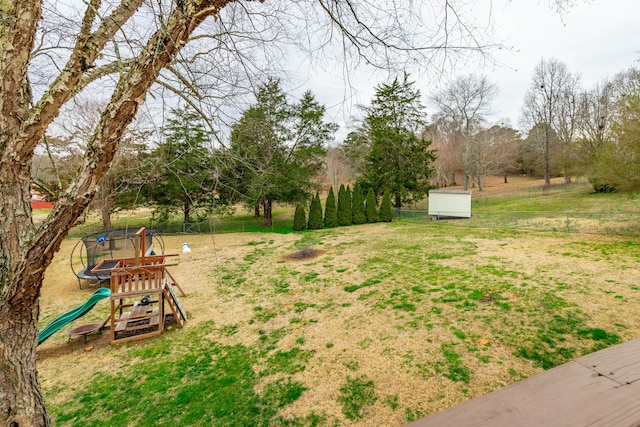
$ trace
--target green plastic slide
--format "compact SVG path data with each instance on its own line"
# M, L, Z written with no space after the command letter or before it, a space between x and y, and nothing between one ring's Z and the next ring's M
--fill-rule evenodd
M38 346L53 334L73 321L81 317L91 310L100 300L110 297L111 293L110 288L98 288L85 303L59 316L39 332L38 337Z

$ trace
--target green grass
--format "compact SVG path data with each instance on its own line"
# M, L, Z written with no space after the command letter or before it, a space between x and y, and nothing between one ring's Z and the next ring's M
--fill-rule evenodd
M452 403L473 397L474 390L487 391L592 352L640 335L638 287L634 274L640 254L640 241L636 235L619 237L548 232L494 227L478 228L440 222L397 221L390 224L339 228L286 235L259 233L238 237L234 259L225 258L225 248L218 248L216 254L198 252L199 262L209 266L207 289L191 295L186 280L184 306L211 299L214 313L220 313L220 325L191 319L187 329L170 331L161 337L130 345L96 348L100 361L113 361L118 370L93 373L92 354L73 359L87 364L86 376L58 382L51 357L44 359L44 394L57 426L157 425L194 426L220 425L297 426L356 424L374 425L380 412L395 417L388 424L398 425L429 414L443 400ZM501 197L477 207L498 216L502 210L581 209L589 204L611 202L611 210L624 211L638 200L631 196L595 196L579 189L561 194L520 199ZM283 257L306 247L322 248L319 257L289 264ZM327 402L318 402L313 411L289 410L323 387ZM396 389L389 389L389 376L377 378L382 366L393 370ZM423 391L409 400L403 397L413 389ZM235 317L224 309L239 310L244 316ZM53 316L45 304L42 319ZM487 380L487 370L496 376ZM65 389L64 401L57 400Z
M295 347L288 351L269 351L268 346L261 344L250 347L239 345L222 345L204 337L213 329L213 324L205 324L189 332L167 335L161 339L147 341L143 347L122 348L123 356L130 360L144 359L144 361L127 366L116 372L97 374L67 402L59 406L52 405L50 409L57 425L98 426L130 425L145 426L169 425L184 426L267 426L284 422L276 412L298 399L307 388L299 382L291 379L291 375L301 369L306 356L304 352ZM267 385L258 393L254 389L263 380ZM266 366L264 370L256 373L255 364ZM279 379L269 380L267 375L279 374ZM300 419L291 420L302 424L307 421ZM170 347L172 357L166 357Z
M455 352L455 348L453 344L443 344L441 348L445 359L445 371L444 376L452 381L458 382L469 383L472 375L471 371L461 360L459 354Z
M359 285L350 285L343 287L346 292L352 293L360 289L371 286L381 282L377 279L367 279Z
M342 411L346 418L350 420L358 420L364 417L368 406L373 405L377 400L374 383L365 374L354 378L347 376L345 383L340 389L340 394L338 399L343 405Z

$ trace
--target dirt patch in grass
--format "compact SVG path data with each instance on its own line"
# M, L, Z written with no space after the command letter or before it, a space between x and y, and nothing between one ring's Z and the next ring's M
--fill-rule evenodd
M307 246L302 249L291 254L285 256L284 259L294 261L305 260L309 260L317 257L323 254L325 252L310 246Z

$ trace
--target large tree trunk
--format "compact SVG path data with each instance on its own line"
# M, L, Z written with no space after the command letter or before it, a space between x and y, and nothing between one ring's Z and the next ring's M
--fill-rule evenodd
M115 206L114 200L110 195L109 187L105 180L103 180L100 185L99 198L100 205L99 208L101 216L103 226L102 227L105 231L113 229L111 218L111 214Z
M34 290L29 295L9 301L0 307L0 318L4 320L0 324L0 359L0 410L3 420L10 426L46 426L50 424L36 371L36 356L37 324L39 305L34 302L35 293L41 278L29 277L30 283L18 283L19 287L28 287Z
M270 200L267 200L263 201L263 211L264 213L263 226L271 226L273 225L272 216L272 200L268 199Z
M190 221L190 206L189 204L185 204L183 207L183 220L184 224L188 224Z
M125 0L107 17L96 23L100 0L89 0L76 43L66 65L41 99L32 104L27 74L34 39L41 12L41 0L16 0L2 3L4 16L0 24L0 192L0 320L0 427L47 426L51 423L44 404L36 369L36 353L40 292L45 271L69 230L94 198L97 188L116 152L124 129L131 123L146 94L162 68L169 64L192 33L207 16L215 15L231 0L185 0L180 3L136 57L120 73L116 88L87 144L85 158L75 181L59 199L50 215L38 229L33 227L30 200L30 168L36 146L64 105L90 81L89 71L104 47L138 9L144 0Z
M45 407L36 370L36 357L37 325L39 310L38 301L44 268L40 266L48 262L45 257L34 256L35 252L28 249L34 235L34 231L31 220L29 181L20 177L29 175L29 168L15 165L0 168L0 190L3 195L0 209L0 425L16 427L21 426L48 426L50 422Z

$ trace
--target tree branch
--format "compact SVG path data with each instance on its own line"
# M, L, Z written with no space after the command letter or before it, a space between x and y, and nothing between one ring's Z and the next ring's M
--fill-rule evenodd
M81 30L70 58L60 74L50 86L49 89L35 105L21 126L21 133L24 142L21 148L22 153L26 155L33 152L35 146L39 141L49 125L58 116L60 109L76 92L83 75L93 66L94 62L106 44L115 34L125 22L127 22L144 1L142 0L132 0L124 1L105 19L94 33L89 33L97 13L97 8L101 5L101 0L91 0L85 12Z
M94 197L99 183L106 173L119 145L123 132L133 119L139 107L144 101L146 94L163 68L170 64L179 50L186 42L191 34L207 15L215 15L225 6L233 0L190 0L175 8L167 19L166 24L155 32L137 58L132 62L132 66L122 73L110 102L105 108L92 136L88 142L84 161L76 179L60 199L51 213L38 230L35 242L28 257L39 256L40 251L55 251L66 234L70 224L78 218Z

